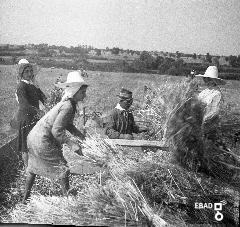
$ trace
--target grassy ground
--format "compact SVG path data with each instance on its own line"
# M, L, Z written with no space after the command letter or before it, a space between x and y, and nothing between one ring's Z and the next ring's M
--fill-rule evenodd
M122 73L96 72L88 72L90 76L86 79L90 86L87 93L88 95L88 99L86 103L87 107L87 112L97 111L104 112L114 107L117 101L117 95L121 87L124 87L132 90L134 94L135 100L133 105L140 103L143 97L142 91L144 85L151 85L158 86L168 81L169 85L176 83L185 79L184 77L175 77L152 74ZM0 145L2 145L11 138L15 131L9 127L9 122L17 108L17 103L14 95L16 88L16 72L17 74L16 66L10 65L0 65L0 141ZM55 81L61 74L64 81L69 70L59 69L50 69L42 68L37 77L40 86L45 93L49 95ZM227 81L227 85L222 88L222 90L224 97L225 103L228 107L233 108L236 112L240 112L240 104L239 95L240 81Z
M88 99L86 102L87 108L87 112L97 111L104 112L110 109L116 105L117 99L116 95L122 86L133 91L135 100L134 103L135 106L141 104L143 98L143 89L144 85L152 85L156 88L161 88L162 92L169 99L167 99L170 103L176 101L176 94L171 98L171 94L174 90L173 87L179 82L186 79L182 77L175 77L144 74L116 73L89 72L89 77L85 79L90 85L87 95L88 95ZM16 107L16 103L14 93L16 84L15 76L16 74L12 66L1 66L1 85L0 89L1 100L0 98L2 108L0 114L2 132L1 130L1 142L10 137L14 132L7 127L9 121ZM228 108L231 113L240 111L240 104L238 90L240 86L240 82L236 81L228 81L227 85L221 89L224 96L224 108ZM63 76L63 80L66 80L68 70L58 69L42 69L39 74L38 79L40 86L46 94L49 94L57 77L62 74ZM45 185L50 183L40 179L35 187L37 192L41 188L41 194L48 195L58 195L59 191L59 188L55 188L47 189L45 193ZM11 200L14 196L14 192L16 195L15 202L19 201L20 187L23 183L22 176L13 185L12 191ZM152 184L153 176L151 171L148 176L143 180L147 183L146 179L151 179L150 184L146 183L147 186L151 185L149 194L155 197L160 194L157 190L156 193ZM158 177L165 172L160 167ZM83 181L78 179L75 182L73 178L72 183ZM140 188L145 186L139 183ZM160 176L159 181L161 182L162 178ZM177 174L174 179L178 179ZM44 188L39 186L44 185ZM193 188L191 184L189 187ZM227 111L225 111L226 116Z

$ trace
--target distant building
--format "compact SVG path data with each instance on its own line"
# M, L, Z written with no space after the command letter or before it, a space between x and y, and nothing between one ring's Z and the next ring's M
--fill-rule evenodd
M101 50L101 55L104 56L111 56L112 54L112 52L110 51L105 50Z
M25 48L30 49L34 48L34 44L29 44L25 45Z
M132 57L137 58L140 56L138 53L134 52L132 55Z
M95 56L97 55L97 51L93 50L91 50L87 53L90 55Z
M182 58L184 62L187 63L193 63L202 64L203 62L203 58L198 58L194 59L193 57L181 57L181 60Z
M126 51L120 51L119 54L119 56L126 57L130 57L130 53L129 55Z
M219 59L219 65L225 66L229 66L229 64L230 66L229 61L226 61L226 57L225 56L221 56Z

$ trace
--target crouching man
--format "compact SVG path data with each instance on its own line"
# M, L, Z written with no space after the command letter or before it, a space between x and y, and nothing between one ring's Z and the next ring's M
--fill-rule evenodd
M132 92L126 89L122 88L119 95L117 95L120 99L118 104L116 106L110 113L106 120L105 131L106 135L111 139L126 139L133 140L133 133L139 133L149 131L145 128L141 128L141 130L135 123L134 118L132 113L129 109L133 103Z

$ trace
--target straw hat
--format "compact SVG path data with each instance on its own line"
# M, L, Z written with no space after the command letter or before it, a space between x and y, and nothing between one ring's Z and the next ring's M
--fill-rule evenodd
M218 70L216 66L209 66L205 72L204 75L200 74L194 76L199 77L206 77L212 79L216 84L223 85L227 83L223 80L219 78L218 77Z
M28 64L29 63L28 60L24 59L20 59L22 60L19 60L18 65L23 64Z
M67 76L67 81L63 83L58 83L54 85L57 86L57 87L65 89L71 87L79 87L79 88L83 85L87 85L84 80L80 72L78 71L72 71L74 72L69 72Z

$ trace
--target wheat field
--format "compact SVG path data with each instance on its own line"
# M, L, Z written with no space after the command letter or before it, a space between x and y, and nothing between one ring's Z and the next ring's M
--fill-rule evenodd
M121 88L124 87L133 91L134 101L133 106L137 108L142 105L144 99L146 98L144 92L144 86L150 87L156 91L157 96L154 108L159 110L156 116L163 116L152 125L166 121L167 115L174 106L180 100L184 93L186 78L152 74L116 73L108 72L88 72L89 76L85 81L90 85L87 92L88 97L85 103L87 114L95 111L103 113L109 110L115 106L118 100L116 96ZM159 156L158 163L155 156L146 156L139 157L139 154L130 152L129 159L126 158L123 163L124 170L118 169L128 176L132 176L137 181L138 185L144 188L146 196L156 201L164 199L158 195L164 196L166 203L173 199L177 201L179 196L186 185L191 189L184 192L190 195L199 189L198 193L202 193L208 191L212 193L211 189L215 184L220 185L222 183L212 181L204 176L191 173L169 163L166 159L169 154L165 153ZM14 135L15 131L9 128L9 122L16 108L16 102L14 94L16 87L16 66L1 66L0 71L1 87L0 85L1 105L0 116L1 132L1 145ZM33 189L35 196L29 206L24 208L29 208L29 213L25 212L26 217L20 212L22 209L20 203L12 214L12 220L29 220L27 215L31 213L36 204L45 204L56 197L51 197L59 194L59 186L53 186L53 184L43 179L39 179ZM96 194L87 194L89 203L89 198L94 199L99 196L102 198L103 193L110 193L104 199L112 198L116 204L113 208L120 207L118 215L130 215L127 219L135 221L140 218L144 221L147 215L143 216L135 208L129 213L123 210L128 206L129 197L121 207L122 195L114 189L119 183L119 179L115 180L112 173L112 178L110 182L106 181L105 188L96 188ZM240 113L240 103L238 91L240 85L240 81L228 81L227 85L221 88L224 97L223 114L224 118L234 113ZM50 69L42 68L37 77L37 81L44 92L49 95L57 78L61 75L64 82L67 76L68 70L60 69ZM72 185L79 191L79 198L71 209L76 209L75 205L80 206L79 200L84 201L85 195L82 198L82 189L86 189L89 193L89 189L93 189L95 183L99 181L99 175L92 179L87 179L74 176L71 180ZM19 196L22 190L24 174L21 172L18 179L11 189L12 194L7 195L14 200L19 201ZM175 218L174 222L183 224L187 219L186 214L181 213L172 216L171 212L165 212L164 219L170 223L171 219ZM89 218L97 214L96 210L96 205L92 204L92 210L88 210L89 216L82 217L73 223L84 223L84 218ZM155 208L153 203L154 210L150 207L151 213L161 216L163 211L157 205ZM133 204L137 205L145 200L140 191L136 195L140 200L133 200ZM61 204L70 203L73 201L57 198L54 204ZM164 179L164 184L154 189L151 181L162 182ZM199 179L206 183L202 192L199 186ZM46 213L42 220L51 221ZM119 200L115 201L112 194L115 193ZM74 212L66 213L66 218L70 215L75 215ZM116 167L110 166L110 171L116 171ZM47 197L38 196L39 191ZM59 218L60 223L64 224L64 221ZM34 218L39 217L36 211ZM232 191L229 195L234 198ZM225 190L224 185L219 188ZM136 169L131 168L133 163ZM114 158L108 162L113 163ZM125 165L129 161L129 166ZM78 215L82 215L81 210ZM147 196L148 189L150 194ZM72 220L76 217L71 216ZM165 107L161 109L160 105ZM94 216L95 219L100 217ZM94 146L91 142L90 146ZM178 188L178 185L183 188Z

